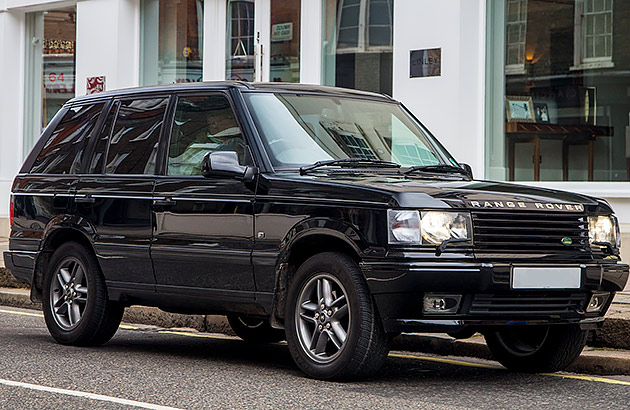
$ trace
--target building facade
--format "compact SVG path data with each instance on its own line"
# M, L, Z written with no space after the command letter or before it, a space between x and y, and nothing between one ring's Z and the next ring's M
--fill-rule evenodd
M630 50L627 46L630 29L624 22L630 15L630 2L617 0L143 0L0 0L0 237L8 234L8 207L11 182L40 133L65 100L90 92L145 85L221 80L304 82L361 89L389 94L409 107L458 159L471 165L477 178L510 181L580 192L605 198L616 208L624 235L630 239Z

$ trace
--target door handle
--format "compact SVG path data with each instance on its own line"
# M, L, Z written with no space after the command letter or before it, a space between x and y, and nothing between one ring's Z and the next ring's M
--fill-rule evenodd
M92 204L95 203L95 198L94 198L90 196L83 196L81 197L75 197L75 202L78 203Z
M153 206L156 207L171 207L175 205L176 205L176 201L168 198L164 198L166 199L154 199L153 202Z

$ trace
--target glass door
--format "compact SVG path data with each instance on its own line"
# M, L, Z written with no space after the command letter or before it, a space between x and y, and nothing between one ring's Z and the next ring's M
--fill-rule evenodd
M252 81L299 82L300 76L300 36L301 0L227 0L226 49L226 80Z

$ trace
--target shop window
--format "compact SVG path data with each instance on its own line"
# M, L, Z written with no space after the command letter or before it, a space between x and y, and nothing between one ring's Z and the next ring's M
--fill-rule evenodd
M75 66L76 8L66 8L26 14L25 96L25 117L24 154L28 153L41 133L64 103L75 96Z
M276 82L299 82L300 66L299 62L300 56L300 16L301 0L271 0L271 17L270 72L270 80Z
M324 0L323 64L323 84L390 94L392 93L393 9L393 0Z
M253 81L255 60L254 51L254 0L228 0L227 9L227 33L226 37L227 41L226 50L226 79L230 80Z
M147 85L198 82L202 81L203 51L203 0L182 0L178 1L162 0L141 0L141 36L140 40L141 50L141 85Z
M524 70L525 54L525 45L527 22L527 0L508 0L506 4L506 74L522 74Z
M523 26L528 27L523 46L525 56L522 73L507 73L514 45L511 27L513 23L510 10L514 1L508 0L504 2L489 2L487 51L489 58L487 81L488 91L487 106L487 177L529 181L630 181L630 95L624 91L630 89L630 56L621 49L615 54L614 44L626 44L630 39L630 28L623 24L615 24L614 18L630 15L630 2L614 2L614 16L612 0L587 0L565 1L530 0L520 3L528 8L518 12L526 17ZM501 39L504 45L502 52L493 46ZM500 39L493 38L494 33L500 33ZM610 61L614 54L614 71ZM581 56L577 63L576 54Z

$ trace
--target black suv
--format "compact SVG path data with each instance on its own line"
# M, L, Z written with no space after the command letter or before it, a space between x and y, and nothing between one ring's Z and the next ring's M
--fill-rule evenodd
M53 337L63 344L96 345L108 341L116 332L125 306L143 304L178 313L226 314L236 333L247 341L268 342L286 339L295 362L309 376L324 379L345 379L373 374L387 358L389 338L403 331L444 332L463 338L482 331L494 356L508 368L520 371L556 371L569 365L581 352L589 330L600 326L616 292L625 288L629 267L619 263L620 237L616 218L606 201L581 195L502 183L473 180L470 167L458 163L403 105L383 95L317 86L223 82L130 89L71 99L55 116L24 164L12 187L10 249L4 253L5 263L16 277L30 283L32 300L42 301L46 322Z

